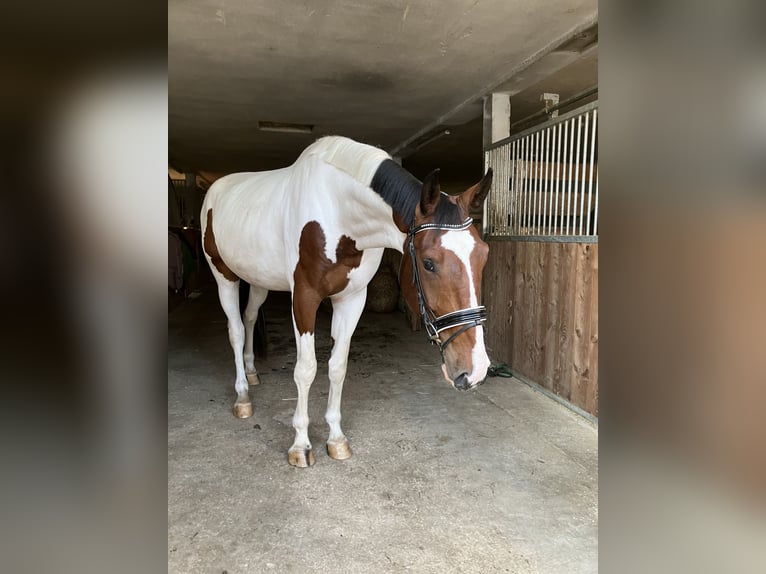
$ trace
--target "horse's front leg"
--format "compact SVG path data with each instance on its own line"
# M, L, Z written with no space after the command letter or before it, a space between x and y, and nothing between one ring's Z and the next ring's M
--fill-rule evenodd
M314 333L316 314L321 299L317 294L296 288L293 294L293 317L296 341L297 357L294 375L298 396L293 422L295 433L295 440L288 452L288 464L299 467L308 467L316 462L308 434L309 419L308 414L308 395L317 371L317 365L315 353Z
M327 443L327 451L330 457L337 460L342 460L350 458L352 453L349 443L340 426L341 418L340 408L342 391L348 364L348 358L351 338L364 308L366 299L366 288L359 291L333 300L332 334L334 345L329 363L329 373L330 387L327 408L325 419L329 426L329 437Z

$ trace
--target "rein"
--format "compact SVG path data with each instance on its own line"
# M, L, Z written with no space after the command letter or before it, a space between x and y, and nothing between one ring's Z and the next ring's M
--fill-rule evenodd
M426 223L416 227L413 221L408 232L407 240L413 273L413 283L417 288L419 308L430 342L438 346L443 358L446 347L457 337L469 329L485 323L487 314L484 306L463 309L451 312L437 317L427 302L421 281L414 243L414 238L417 233L427 230L466 230L472 225L473 221L469 216L462 224L454 225L446 224ZM439 334L444 330L458 326L462 327L444 341Z

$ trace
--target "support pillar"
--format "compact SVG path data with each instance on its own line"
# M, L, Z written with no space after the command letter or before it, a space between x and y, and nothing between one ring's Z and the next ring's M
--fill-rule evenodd
M493 93L484 97L483 120L483 148L485 151L494 143L510 136L511 116L510 118L511 111L510 94L504 93ZM482 230L486 229L488 209L489 202L492 201L491 192L489 198L485 201L482 214ZM485 173L488 166L485 153ZM497 189L497 182L493 182L493 189ZM496 179L500 175L496 173L495 175Z
M484 149L488 148L491 144L510 136L510 116L511 112L510 95L506 93L493 93L484 97L483 124L483 141Z

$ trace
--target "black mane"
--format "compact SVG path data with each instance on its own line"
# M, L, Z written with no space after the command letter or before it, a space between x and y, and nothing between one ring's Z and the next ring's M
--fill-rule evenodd
M382 197L392 208L395 214L399 215L407 227L411 225L415 216L415 209L421 198L422 190L422 183L391 159L385 159L379 166L369 186ZM449 201L441 200L437 205L434 222L440 224L459 225L463 220L461 212L458 206Z

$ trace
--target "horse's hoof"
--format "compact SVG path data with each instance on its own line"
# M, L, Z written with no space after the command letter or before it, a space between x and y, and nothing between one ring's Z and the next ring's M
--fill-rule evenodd
M290 465L302 468L304 468L315 465L315 459L313 451L310 447L306 449L296 450L288 450L288 461Z
M233 408L233 412L236 417L242 419L252 417L253 413L253 408L251 402L244 403L236 402Z
M249 386L255 386L260 384L260 380L258 374L256 373L246 373L246 376Z
M344 460L349 459L352 455L352 451L347 440L343 440L338 442L327 442L326 446L328 455L335 460Z

